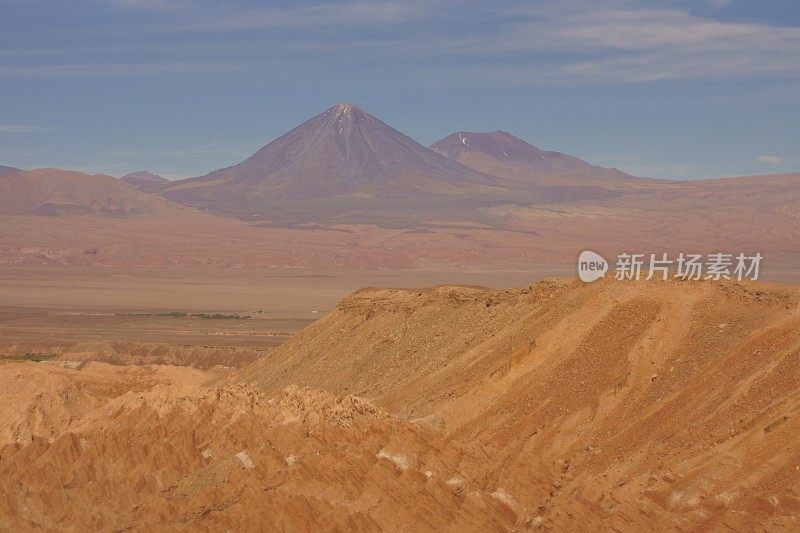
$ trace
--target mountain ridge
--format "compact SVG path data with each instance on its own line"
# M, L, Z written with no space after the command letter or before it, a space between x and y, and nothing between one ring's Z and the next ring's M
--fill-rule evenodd
M467 164L423 145L354 105L344 102L331 107L269 143L241 163L197 177L160 185L159 192L173 201L221 215L283 227L315 225L367 224L385 227L416 228L422 223L448 220L486 227L509 229L508 219L490 210L499 205L546 203L609 198L626 185L627 175L618 171L592 166L576 158L548 152L540 153L584 170L584 174L603 174L604 180L595 180L567 172L569 179L548 175L548 179L535 179ZM515 137L515 142L539 151Z
M288 383L366 398L380 408L440 432L448 440L476 453L460 465L477 480L491 479L517 511L517 527L536 517L549 530L716 530L724 525L738 530L751 530L759 523L772 523L778 531L795 523L795 490L800 474L795 467L796 447L785 453L797 426L800 337L800 291L798 287L751 282L624 282L605 280L587 284L575 279L546 279L525 288L497 290L477 287L442 286L425 289L363 289L342 300L336 309L277 349L226 378L278 392ZM452 479L448 470L440 478Z
M105 217L125 217L141 215L154 212L163 208L167 202L162 198L141 192L113 177L100 174L91 174L52 168L43 168L29 171L21 171L0 176L0 214L27 214L47 216L98 215Z
M609 168L593 165L577 157L559 152L543 150L512 134L501 130L488 132L457 132L449 135L432 144L431 149L453 160L480 171L503 177L514 178L528 175L543 178L567 178L581 180L616 181L621 182L646 180L625 173L615 168Z

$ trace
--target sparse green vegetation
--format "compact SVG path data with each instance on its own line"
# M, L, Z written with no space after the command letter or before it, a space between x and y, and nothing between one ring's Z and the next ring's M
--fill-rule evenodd
M158 317L181 318L217 319L246 320L252 318L248 315L214 313L191 313L172 311L174 312L158 313L115 313L115 316L134 317Z
M0 355L0 359L15 361L28 361L39 362L47 360L53 359L57 356L54 354L47 354L33 353L29 352L24 354L10 354Z

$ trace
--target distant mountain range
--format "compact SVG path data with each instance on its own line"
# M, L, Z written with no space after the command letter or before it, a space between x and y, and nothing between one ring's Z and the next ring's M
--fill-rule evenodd
M606 186L636 179L619 171L593 166L576 158L553 152L544 152L506 133L470 134L470 141L462 134L454 134L427 148L352 104L335 105L268 144L243 162L196 178L166 183L154 188L174 201L228 216L267 220L273 223L300 224L304 222L378 222L382 224L405 224L408 219L432 218L444 212L474 211L467 218L475 218L476 208L512 201L531 201L577 199L607 195ZM562 183L541 178L573 178Z
M580 250L591 249L599 253L701 251L762 252L775 261L796 261L800 255L800 173L678 182L634 177L615 169L595 166L575 157L538 148L506 132L458 132L426 147L351 104L338 104L274 140L241 163L194 178L172 182L145 170L119 178L53 169L25 171L0 166L0 263L50 262L120 264L204 264L282 266L410 267L425 264L528 264L532 262L573 261ZM98 249L98 255L83 252Z
M485 209L508 203L535 203L603 198L615 194L615 190L651 180L636 178L618 170L599 167L565 154L542 150L506 132L454 133L427 148L354 105L345 103L335 105L271 142L241 163L197 177L172 182L145 169L128 174L118 180L144 193L159 193L170 200L217 214L286 227L311 224L370 223L394 227L415 226L421 221L445 217L455 220L465 220L497 226L496 217L487 216ZM130 191L93 177L93 186L74 184L68 190L62 175L55 185L53 169L27 176L38 188L40 205L33 208L54 213L98 210L103 213L131 213L143 211L141 198L133 202ZM55 201L42 194L42 179L51 179L48 191L57 197ZM21 210L26 203L9 202L3 210ZM10 167L0 167L0 176L18 171ZM76 191L84 191L86 198L80 198ZM14 187L25 188L21 180Z

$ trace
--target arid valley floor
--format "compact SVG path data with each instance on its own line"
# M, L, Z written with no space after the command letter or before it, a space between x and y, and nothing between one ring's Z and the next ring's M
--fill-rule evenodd
M0 365L0 528L10 530L237 530L257 528L284 530L483 530L574 529L789 530L800 527L800 448L795 437L800 428L800 288L764 282L578 282L566 266L516 271L338 271L58 267L0 268L2 358ZM791 282L785 270L767 274Z
M514 287L545 277L566 274L570 268L550 265L526 270L509 271L484 269L383 271L276 269L162 268L24 267L0 267L0 354L13 357L60 356L74 358L100 358L109 362L135 362L189 364L209 367L218 364L238 366L255 358L262 352L283 343L299 330L335 308L340 300L357 289L370 286L391 287L426 287L444 284L482 285L497 287Z

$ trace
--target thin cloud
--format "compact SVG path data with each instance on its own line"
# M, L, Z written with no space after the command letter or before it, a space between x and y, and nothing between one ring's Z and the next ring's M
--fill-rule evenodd
M733 2L733 0L710 0L709 3L712 8L716 9L720 9L724 7L725 7Z
M28 125L18 125L0 124L0 133L16 134L39 133L53 132L56 128Z
M721 177L717 169L709 165L682 163L670 161L664 161L657 153L628 153L624 154L617 154L601 155L592 159L592 163L608 167L614 167L636 176L680 180L697 179L713 177Z
M219 156L245 157L251 155L258 147L250 149L234 149L194 148L189 148L169 150L111 150L107 152L109 156L119 157L160 156L175 158L182 158L214 155Z
M760 163L772 166L779 166L783 162L783 158L775 155L762 155L757 158L757 161Z
M86 63L51 65L21 66L0 67L0 78L56 78L133 76L151 74L186 74L238 70L254 68L254 65L237 61L220 61L214 62L194 61L192 62L131 63Z
M182 9L188 7L188 2L180 0L114 0L111 2L113 6L125 9L137 9L146 10L165 11L169 10Z
M45 151L39 148L27 148L23 149L15 148L4 148L0 147L0 153L4 156L12 157L37 156Z
M775 26L764 24L725 22L698 16L676 9L652 9L625 5L613 7L599 3L569 2L553 6L514 9L515 19L495 35L484 35L451 44L449 50L453 53L565 53L568 58L554 63L544 69L547 74L566 81L579 80L636 82L661 79L702 78L773 74L796 75L800 72L800 28Z
M110 43L91 49L93 63L61 63L58 49L48 57L45 48L33 64L24 56L38 51L22 49L0 52L21 62L0 67L0 78L51 77L105 77L148 74L174 75L237 70L270 71L274 79L314 81L314 77L331 79L341 67L356 68L387 84L416 78L427 84L472 85L603 84L648 82L657 80L763 78L779 76L786 80L800 78L800 28L758 23L728 22L690 13L686 8L650 8L629 0L587 2L573 1L540 3L510 2L502 9L472 0L351 1L253 9L241 3L193 3L180 0L116 0L114 5L155 9L184 4L195 7L177 16L157 15L138 42ZM140 35L124 31L125 25L114 28L116 34ZM64 47L73 57L80 48ZM302 61L318 60L313 69ZM126 62L119 61L120 54L126 54Z
M183 28L197 32L219 32L284 27L284 28L322 26L366 26L398 23L407 21L418 15L420 11L418 2L408 2L392 1L382 2L352 1L346 2L284 8L268 8L220 14L213 19L190 25Z

